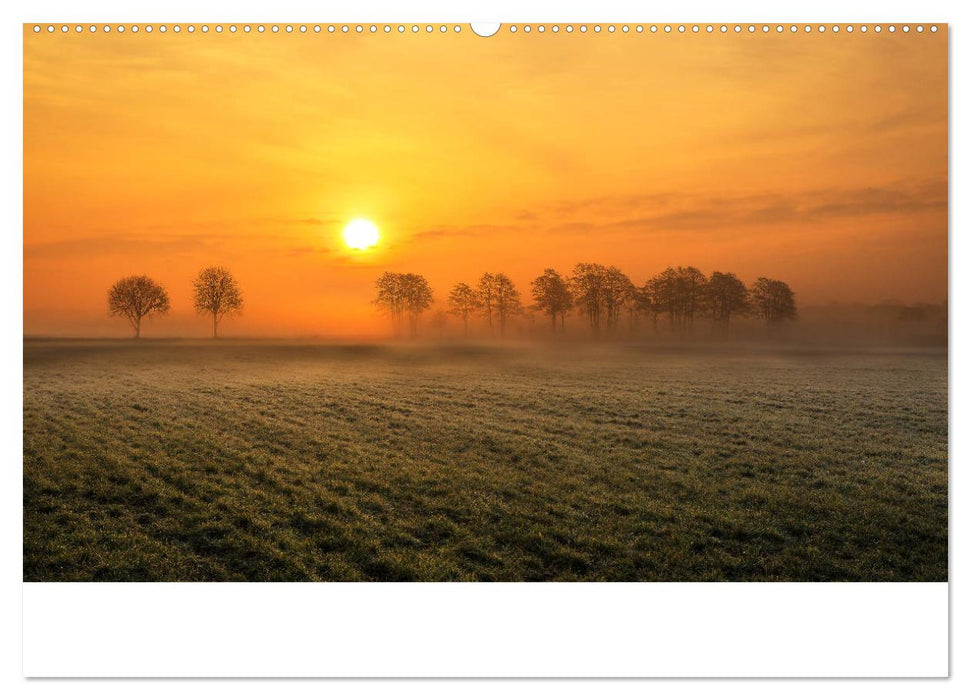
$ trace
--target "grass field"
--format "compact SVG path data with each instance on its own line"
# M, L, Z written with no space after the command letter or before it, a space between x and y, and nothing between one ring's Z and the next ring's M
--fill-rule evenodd
M24 580L666 580L947 580L947 361L944 352L840 352L572 346L568 348L355 346L243 342L24 341Z

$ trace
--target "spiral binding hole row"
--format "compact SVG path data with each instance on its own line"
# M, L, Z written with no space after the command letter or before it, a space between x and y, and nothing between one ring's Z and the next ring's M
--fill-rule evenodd
M510 24L508 33L575 33L632 33L709 33L763 34L776 33L850 33L857 32L922 33L926 30L935 34L938 30L937 25L785 25L781 24L741 25L683 25L618 25L582 24L524 25ZM361 34L394 33L461 33L461 25L401 25L364 25L360 24L352 25L290 25L251 25L247 24L187 25L56 25L32 25L34 33L94 33L98 32L137 33L168 32L235 33L323 33Z

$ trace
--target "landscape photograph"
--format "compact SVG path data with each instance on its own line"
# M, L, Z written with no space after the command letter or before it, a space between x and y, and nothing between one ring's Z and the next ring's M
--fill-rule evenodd
M801 32L766 24L726 31L654 31L646 25L507 25L485 38L464 25L197 25L23 27L23 579L28 582L149 581L565 582L948 581L948 31Z

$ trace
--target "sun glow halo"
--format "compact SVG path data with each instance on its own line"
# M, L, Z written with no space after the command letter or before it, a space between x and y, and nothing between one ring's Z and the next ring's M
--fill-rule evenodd
M343 238L348 247L357 250L365 250L376 245L379 239L379 232L377 227L369 220L359 218L351 221L346 225L343 231Z

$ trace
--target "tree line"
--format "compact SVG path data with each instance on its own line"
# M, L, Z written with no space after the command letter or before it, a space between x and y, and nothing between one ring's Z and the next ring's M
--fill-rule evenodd
M505 335L508 320L529 310L540 312L548 317L553 335L565 333L566 316L573 311L586 320L593 335L615 335L625 324L630 331L639 318L649 319L656 333L662 323L674 331L689 333L698 318L705 317L726 333L732 320L741 317L757 317L773 328L797 316L795 296L788 283L760 276L749 288L734 273L717 271L708 276L695 267L670 267L638 286L617 267L591 263L578 263L566 277L550 267L531 282L532 305L525 307L516 286L506 274L486 272L475 284L460 282L452 287L447 298L448 313L461 319L464 335L468 334L470 319L481 317L492 334ZM434 304L433 291L426 278L419 274L385 272L378 278L375 305L390 313L395 334L402 335L406 320L410 335L417 335L419 317Z
M167 290L160 284L144 274L120 278L108 291L108 315L126 318L134 329L134 338L139 338L142 321L147 318L164 315L171 309ZM217 337L219 324L224 317L236 315L242 311L243 299L237 282L231 273L223 267L214 266L202 269L193 281L193 305L196 312L211 317L213 339Z
M629 331L639 318L649 319L656 333L663 322L673 331L688 332L693 328L696 318L707 317L716 327L727 330L733 318L756 316L771 327L796 318L795 294L784 281L761 277L749 288L734 273L713 272L709 278L695 267L670 267L638 286L616 266L580 262L567 277L550 267L531 282L532 305L524 305L519 291L506 273L484 273L475 284L460 282L452 287L447 298L448 313L461 319L464 335L468 335L470 321L481 316L491 334L505 335L510 320L530 310L547 315L553 335L565 333L566 318L572 311L585 318L593 335L614 335L626 324ZM417 335L420 316L434 304L434 293L427 279L420 274L384 272L376 281L377 295L373 303L389 313L395 333ZM108 314L128 319L138 339L143 319L166 314L171 309L168 293L162 285L145 275L120 278L108 291ZM194 311L210 317L213 338L218 337L219 322L242 311L243 299L237 281L226 268L215 266L202 269L192 282Z

